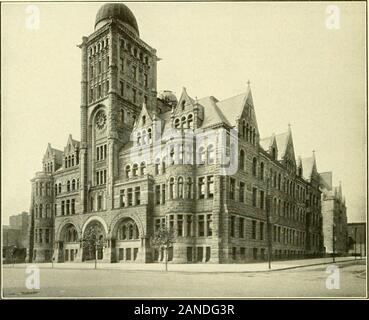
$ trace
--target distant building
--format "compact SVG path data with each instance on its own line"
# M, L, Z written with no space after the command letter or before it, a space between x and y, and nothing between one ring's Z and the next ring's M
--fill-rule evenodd
M25 262L27 248L29 247L29 238L28 234L29 224L29 216L27 212L22 212L22 213L9 217L10 226L3 226L2 234L3 240L3 262L8 263L12 262L13 258L18 262Z
M345 199L342 194L341 182L338 187L332 187L332 172L325 172L320 174L320 185L322 192L322 197L321 201L322 207L323 227L324 241L324 246L327 254L331 255L333 252L337 255L347 255L347 220Z
M348 223L347 227L348 239L348 253L351 255L355 255L366 256L366 223L364 222L361 222L357 223Z

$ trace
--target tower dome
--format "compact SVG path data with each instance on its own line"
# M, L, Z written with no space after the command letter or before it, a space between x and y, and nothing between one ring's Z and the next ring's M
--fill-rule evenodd
M108 3L101 6L96 16L95 23L95 30L104 25L109 19L113 18L119 20L127 26L134 32L139 36L139 31L137 22L135 17L131 10L127 6L122 3Z
M176 105L178 101L177 98L173 92L169 90L164 90L159 93L157 97L164 102L170 105Z

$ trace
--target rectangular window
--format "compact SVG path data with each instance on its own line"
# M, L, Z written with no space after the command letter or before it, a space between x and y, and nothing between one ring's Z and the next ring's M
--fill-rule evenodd
M127 190L128 200L128 206L132 206L133 204L133 190L132 188L128 188Z
M236 247L232 247L232 259L235 260L236 260L236 254L237 250L236 252Z
M210 214L208 215L207 216L207 235L208 237L212 236L212 215Z
M120 82L120 94L123 98L124 94L124 84L121 80Z
M213 198L214 194L214 177L212 176L208 176L207 179L207 186L208 194L208 198Z
M71 213L74 214L75 214L75 199L72 199L71 202Z
M156 232L160 229L161 225L161 220L162 219L159 218L155 219L155 232Z
M155 196L156 204L159 205L160 203L160 185L156 185L155 188Z
M203 237L205 235L204 224L204 215L199 215L198 218L198 236Z
M131 248L127 248L126 251L126 260L130 261L131 259Z
M125 190L120 190L120 207L124 207L125 205Z
M229 198L232 200L236 199L235 198L235 179L231 178L230 179L230 185Z
M253 189L252 200L252 204L255 208L257 205L257 188L254 187Z
M204 199L205 195L205 190L204 177L200 177L202 178L199 178L198 182L199 192L199 199Z
M231 237L235 237L235 216L231 216L230 225L230 235Z
M191 215L187 215L187 236L190 236L188 237L192 236L192 217Z
M260 208L263 209L264 209L264 191L260 190Z
M145 72L144 77L144 86L147 87L148 87L148 76Z
M140 205L140 187L135 187L135 205Z
M132 89L132 94L133 94L132 98L133 96L132 100L133 98L133 103L136 103L137 101L137 93L136 89Z
M244 202L245 185L245 183L241 182L240 182L239 193L239 200L240 202Z
M101 210L102 208L102 195L98 195L97 202L98 200L97 205L97 210Z
M239 218L239 236L240 238L244 238L244 218Z
M66 200L66 214L69 215L70 213L70 200Z
M173 231L174 227L174 215L170 215L169 218L169 230L172 231Z
M257 221L253 220L252 223L252 239L256 240L256 235Z
M264 222L260 222L260 240L264 240Z
M166 186L164 183L162 186L162 204L165 204L166 198Z
M177 232L178 236L183 236L183 215L178 215L177 218Z

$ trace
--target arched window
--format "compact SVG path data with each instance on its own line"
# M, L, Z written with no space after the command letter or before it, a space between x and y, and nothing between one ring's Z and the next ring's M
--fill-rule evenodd
M134 228L132 224L129 224L128 227L128 238L129 240L133 239L133 234Z
M180 177L178 179L178 197L179 199L183 199L184 197L184 188L183 179L184 178Z
M123 123L124 123L124 110L122 109L120 109L119 116L120 122Z
M127 165L125 169L126 177L127 179L130 178L130 173L131 169L130 165Z
M72 181L72 190L75 190L76 188L76 182L74 178Z
M254 156L253 161L252 173L255 177L257 174L257 160Z
M180 121L177 117L177 119L175 119L174 126L175 128L179 128L180 126Z
M191 114L189 114L187 118L187 126L190 130L191 129L193 128L193 115Z
M61 193L62 187L61 183L59 183L58 188L58 193Z
M175 162L175 155L174 146L172 145L168 148L170 149L169 153L170 159L170 163L172 166Z
M256 145L256 135L255 128L253 128L253 134L252 132L253 136L252 137L253 145Z
M185 105L186 101L184 99L181 103L181 108L183 112L185 109Z
M75 158L73 154L71 157L71 166L74 166L74 160Z
M137 176L138 174L138 164L134 164L133 166L132 173L133 176Z
M186 117L184 115L181 119L181 127L184 128L185 128L186 121Z
M189 176L187 179L187 198L190 199L192 198L192 180Z
M260 164L260 179L263 180L264 180L264 164L262 161Z
M65 168L68 168L68 161L67 157L65 157L64 162Z
M160 159L157 158L155 162L155 175L159 175L160 173Z
M145 162L142 162L140 166L140 175L145 175L146 173L146 166Z
M243 120L242 125L242 138L246 139L244 138L246 138L246 122L247 121Z
M174 178L172 178L174 177L170 178L169 189L169 195L170 199L173 199L174 193Z
M215 160L215 149L213 145L214 144L210 144L209 146L208 144L207 151L207 163L210 164L214 164Z
M137 144L140 145L141 145L141 133L137 133Z
M241 170L245 170L245 153L243 149L241 149L240 152L240 168Z
M56 183L54 186L54 195L57 195L58 191L58 187Z
M205 149L202 145L198 150L197 164L204 164L205 162Z
M146 123L146 116L144 116L146 115L142 116L142 125L145 125Z
M71 167L71 156L68 156L68 167Z
M162 173L164 174L166 171L166 159L165 156L162 162Z
M152 131L150 127L148 130L148 141L151 145L152 139Z
M68 179L67 184L67 190L69 193L70 189L70 182Z

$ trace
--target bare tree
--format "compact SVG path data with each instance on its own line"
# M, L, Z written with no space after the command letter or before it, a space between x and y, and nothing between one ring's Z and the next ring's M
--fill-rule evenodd
M166 227L167 226L162 226L156 231L154 235L151 239L151 245L159 250L159 253L163 248L165 255L165 270L168 271L168 252L170 247L172 247L172 246L175 241L175 234L173 230Z

